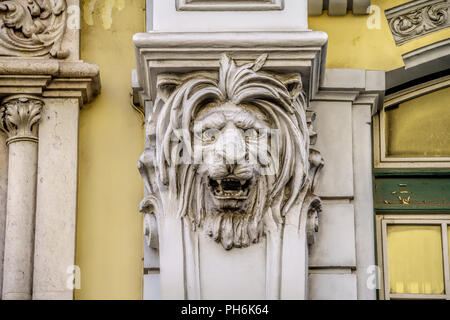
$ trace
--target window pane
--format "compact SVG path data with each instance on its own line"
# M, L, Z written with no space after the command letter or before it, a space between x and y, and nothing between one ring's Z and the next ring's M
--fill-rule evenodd
M398 108L386 111L386 135L387 155L393 157L450 157L450 131L447 126L450 122L450 111L449 107L450 95L450 87L411 100L400 104Z
M387 243L388 265L390 288L390 293L425 294L444 294L444 283L441 226L409 225L391 225L387 227Z

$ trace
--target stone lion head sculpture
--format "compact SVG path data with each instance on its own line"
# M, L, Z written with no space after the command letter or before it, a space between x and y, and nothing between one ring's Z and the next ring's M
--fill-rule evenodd
M146 185L148 196L141 206L151 205L165 211L170 202L179 218L187 219L194 230L201 229L226 249L245 247L258 242L265 232L265 225L269 220L280 224L288 211L304 199L312 188L314 171L323 164L319 154L310 150L311 140L315 135L311 128L312 114L307 109L300 76L289 74L272 74L260 71L268 57L264 54L253 62L238 66L230 56L222 55L219 73L197 72L184 75L162 75L158 80L158 96L147 125L148 145L138 165Z

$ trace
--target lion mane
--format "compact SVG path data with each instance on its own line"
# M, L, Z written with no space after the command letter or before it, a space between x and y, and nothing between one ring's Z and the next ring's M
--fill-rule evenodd
M316 169L324 164L316 150L310 150L310 145L315 136L311 126L313 114L308 108L302 86L301 77L297 74L275 74L260 71L267 59L267 55L262 55L253 62L238 66L229 55L224 54L221 59L219 73L195 72L183 76L165 75L158 80L158 95L150 115L147 130L149 144L140 160L139 168L146 181L147 194L153 201L153 206L163 206L161 192L170 192L176 196L178 217L188 219L193 229L204 228L207 234L228 249L235 247L245 247L258 242L265 232L264 225L270 222L282 224L285 216L297 203L301 203L311 192ZM270 121L274 129L278 130L277 157L271 156L271 166L276 169L272 174L259 176L255 186L256 190L247 214L234 214L225 211L214 214L208 213L208 206L204 195L206 184L203 178L198 173L199 164L194 161L194 155L192 125L199 111L204 107L211 104L219 105L232 102L236 106L249 105L261 111Z

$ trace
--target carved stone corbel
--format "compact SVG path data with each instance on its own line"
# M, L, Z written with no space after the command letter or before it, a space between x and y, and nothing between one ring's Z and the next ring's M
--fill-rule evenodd
M308 193L317 173L323 165L319 152L313 150L314 157L309 157L310 135L316 135L311 128L312 117L307 121L307 112L300 78L293 75L271 75L259 72L268 56L263 55L253 63L238 67L229 56L223 55L218 81L214 79L214 75L203 73L188 74L181 77L175 75L161 76L158 87L160 91L151 119L149 137L154 144L143 153L139 166L150 196L157 199L162 208L158 216L175 216L188 219L194 230L204 228L210 237L222 244L225 249L246 247L259 241L264 233L263 219L267 210L272 212L274 221L281 223L285 215L298 200ZM170 198L177 199L178 203L176 213L166 209ZM269 150L267 139L279 140L278 150ZM254 163L247 163L240 158L241 154ZM226 125L231 127L224 131Z
M144 180L146 196L139 207L145 215L145 233L148 245L156 242L151 240L157 228L160 237L161 269L164 285L170 287L165 276L169 263L187 267L187 298L201 297L198 257L209 253L202 252L198 245L209 238L222 246L222 251L217 251L217 259L226 259L227 250L242 250L242 254L254 246L261 250L260 242L267 243L266 297L273 299L305 297L305 291L281 290L280 273L286 275L290 273L288 266L292 258L281 251L282 246L300 250L294 258L307 266L307 244L312 245L318 228L318 215L321 210L321 201L314 193L315 182L324 162L319 152L311 147L315 142L316 133L312 127L315 116L309 109L300 75L292 73L278 73L261 71L270 55L264 54L253 61L239 65L226 53L220 60L219 72L201 71L182 74L159 74L156 83L157 95L147 122L147 146L137 165ZM180 281L173 272L170 281L176 287L183 285ZM186 257L184 262L173 261L175 255ZM180 297L174 289L166 297ZM182 241L183 252L176 252ZM150 217L156 217L157 224L151 221ZM298 274L292 277L283 279L298 279ZM242 268L238 262L233 267ZM299 282L306 284L306 279Z

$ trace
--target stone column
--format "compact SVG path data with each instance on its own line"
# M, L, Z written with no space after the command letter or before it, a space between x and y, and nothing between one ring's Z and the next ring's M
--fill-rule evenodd
M2 298L5 300L10 299L31 299L32 289L35 215L36 191L37 160L38 150L37 125L40 119L40 113L44 103L36 97L20 95L8 97L3 101L0 111L0 128L8 134L7 144L9 148L8 185L7 202L7 216L6 220Z

